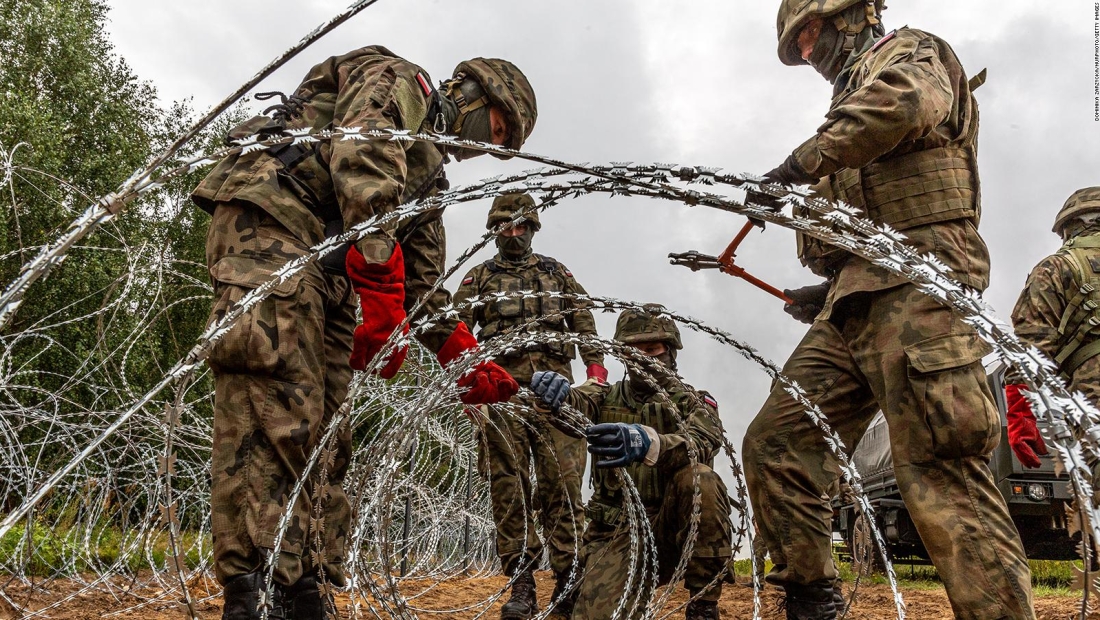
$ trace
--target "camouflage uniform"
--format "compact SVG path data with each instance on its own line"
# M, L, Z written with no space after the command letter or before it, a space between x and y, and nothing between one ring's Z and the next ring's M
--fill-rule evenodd
M1100 401L1100 327L1091 323L1097 315L1095 305L1100 299L1100 223L1093 222L1073 233L1058 252L1045 258L1032 270L1013 310L1012 321L1016 334L1027 344L1036 347L1059 365L1059 371L1068 380L1070 391L1082 391L1094 404ZM1067 206L1100 213L1100 187L1078 190L1067 202ZM1056 225L1056 232L1061 233L1060 226Z
M720 448L723 431L715 402L706 392L672 390L669 395L676 411L662 400L634 389L628 379L611 385L589 382L572 390L567 401L596 423L617 422L646 425L658 432L660 450L655 464L636 463L621 469L593 469L594 493L585 508L589 521L584 537L582 577L573 618L579 620L610 618L630 585L629 596L642 595L639 615L651 593L626 582L631 565L631 538L626 516L622 510L624 498L622 475L629 475L639 492L656 541L660 584L668 583L681 557L687 538L697 482L700 506L697 535L684 577L686 587L693 592L702 591L724 569L731 556L730 500L722 479L712 470L713 460ZM722 588L720 582L701 596L703 600L718 600ZM694 449L698 463L693 469L690 465L689 449Z
M334 413L345 398L352 371L348 362L356 319L355 297L342 267L324 268L315 262L278 288L225 334L208 358L216 383L212 468L212 525L215 570L221 582L259 569L270 550L289 494ZM388 141L324 141L309 149L261 151L229 157L218 164L191 196L196 204L213 215L207 239L207 260L216 295L211 322L288 261L304 255L327 236L441 187L443 154L432 144ZM328 60L312 68L294 95L302 100L286 127L320 129L330 125L413 130L427 129L428 92L416 81L422 70L381 47L366 47ZM328 475L321 489L309 484L291 509L291 522L282 543L275 581L287 585L320 568L337 586L344 583L345 540L350 527L350 507L341 487L351 455L351 431L340 430L334 452L326 456ZM396 240L404 250L406 311L431 287L441 274L445 259L445 234L440 212L433 212L359 241L363 255L384 262ZM458 321L446 319L420 337L426 346L439 351ZM451 299L442 288L428 298L419 316L435 313ZM259 130L271 118L256 117L230 134L240 138ZM312 521L313 501L320 501L321 524ZM312 542L321 531L323 550Z
M799 236L800 258L815 272L832 280L825 306L782 370L805 389L847 447L854 447L880 407L888 419L895 471L902 496L944 583L956 617L969 619L1032 618L1029 571L1019 537L985 462L1000 437L999 419L980 360L990 349L957 315L921 292L901 276L811 238ZM982 291L988 285L988 251L977 231L980 209L976 156L977 108L961 64L948 44L934 35L905 27L866 46L837 82L826 123L787 159L833 196L861 209L873 220L903 231L918 254L934 253L963 285ZM744 438L745 472L753 508L774 565L767 580L789 588L829 582L836 578L831 546L831 498L840 470L819 429L781 385L777 383ZM781 33L781 43L797 35L796 29ZM788 65L797 55L780 50Z
M497 529L497 550L505 573L512 576L519 566L536 564L542 556L542 544L535 529L534 514L537 508L550 551L550 566L560 576L571 569L584 519L581 483L587 455L584 440L572 437L540 421L519 419L491 405L479 444L479 457L490 478L493 516ZM546 297L520 300L500 300L460 312L459 318L470 327L479 326L478 342L487 342L537 317L559 316L540 321L531 330L598 335L592 313L570 299ZM517 263L498 255L469 271L455 294L456 303L499 292L536 291L587 294L569 270L555 259L535 254ZM576 346L552 341L494 359L522 385L527 385L537 370L552 370L572 380L570 361L576 356ZM603 363L603 354L595 347L581 347L581 357L586 365ZM533 456L538 495L532 494L530 463Z

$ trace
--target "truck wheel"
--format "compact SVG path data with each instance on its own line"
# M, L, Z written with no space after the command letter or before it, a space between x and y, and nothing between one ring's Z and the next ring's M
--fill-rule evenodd
M868 576L874 573L882 573L886 571L880 554L875 543L870 522L862 512L856 519L849 533L848 543L852 558L852 571L858 575Z

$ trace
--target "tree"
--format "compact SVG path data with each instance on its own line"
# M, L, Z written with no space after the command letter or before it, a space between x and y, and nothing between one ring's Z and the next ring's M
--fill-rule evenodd
M47 280L36 282L15 319L0 335L0 415L10 411L30 463L41 457L40 471L64 462L118 408L130 405L193 345L209 307L203 258L204 217L186 203L186 184L195 182L193 176L143 198L77 246ZM0 286L6 286L42 245L56 238L85 208L120 185L188 124L191 113L184 103L161 109L153 86L138 79L124 60L115 54L104 29L108 9L104 0L0 0L0 156L7 155L11 165L0 169ZM125 430L99 464L106 470L123 470L142 456L131 447L150 438L127 437ZM76 445L60 445L50 439L63 436Z

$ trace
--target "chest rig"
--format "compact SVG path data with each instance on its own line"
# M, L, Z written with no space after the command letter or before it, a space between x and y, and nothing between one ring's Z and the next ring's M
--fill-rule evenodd
M517 326L538 318L538 329L544 331L566 332L567 325L561 312L567 308L567 302L560 297L546 295L533 298L503 297L487 304L483 312L484 321L478 336L479 341L487 341ZM563 292L567 276L564 267L552 258L534 254L536 262L517 268L503 267L494 258L482 264L488 275L479 293L517 293L524 291L543 293ZM575 345L558 342L551 342L531 346L528 351L541 351L563 360L569 360L575 358Z

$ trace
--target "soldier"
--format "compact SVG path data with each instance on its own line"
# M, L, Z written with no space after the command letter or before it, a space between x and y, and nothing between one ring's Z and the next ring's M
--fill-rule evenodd
M673 379L677 354L682 345L677 323L662 315L663 307L649 304L641 310L625 310L618 319L614 339L633 346L650 366L629 370L625 379L611 385L590 381L572 390L567 377L551 372L536 372L530 386L545 407L556 413L564 402L579 410L595 424L585 429L589 452L596 456L593 472L595 490L586 507L588 521L582 553L583 569L573 616L575 620L611 619L624 596L640 598L635 612L640 618L650 591L635 585L652 583L648 576L635 574L635 584L627 584L632 571L631 534L623 506L624 494L620 477L609 468L624 467L641 497L657 547L659 583L667 585L678 565L687 540L698 490L699 524L684 579L692 598L685 615L690 620L713 620L719 617L717 605L722 586L721 576L731 556L730 501L724 483L712 467L724 433L714 398ZM645 380L648 375L668 393L666 397ZM692 468L690 453L696 454L697 464Z
M351 429L341 428L335 450L324 455L328 478L311 481L292 507L287 496L345 396L353 370L363 370L413 306L439 278L445 259L444 229L439 211L387 226L360 239L333 260L309 264L238 321L211 352L208 360L216 381L212 460L212 527L215 571L224 588L226 620L259 618L259 594L266 586L265 563L273 549L281 516L289 509L291 517L277 558L269 618L323 618L329 613L318 590L319 581L344 586L345 540L350 528L350 505L341 487L351 458ZM325 238L446 186L442 171L447 155L431 143L382 140L326 140L234 155L222 160L191 195L196 204L213 215L207 240L207 260L216 296L210 320L214 321L286 262L301 257ZM341 127L454 133L464 138L519 148L531 132L538 112L532 89L522 72L506 60L478 58L460 64L438 92L425 71L378 45L331 58L312 68L294 94L266 93L257 98L279 96L282 102L233 130L229 138ZM519 386L495 363L481 363L458 381L464 403L507 401ZM444 366L478 344L464 323L446 319L419 337ZM392 351L378 375L390 379L398 371L407 350ZM451 300L441 289L428 299L421 315L434 314ZM452 154L461 159L478 154L464 148ZM356 292L364 321L357 328Z
M575 551L584 521L581 484L586 458L583 440L569 436L552 427L519 420L494 407L486 407L487 419L479 443L479 457L489 474L493 514L497 530L497 551L505 574L514 578L510 600L502 607L501 620L519 620L534 617L538 611L533 570L542 557L542 544L535 529L534 510L537 505L549 549L550 564L557 580L552 600L558 601L553 614L567 618L572 612L573 594L561 599L575 562ZM522 213L522 218L497 236L498 255L469 271L455 295L456 303L495 293L529 291L587 294L569 270L555 259L532 253L532 238L541 226L534 201L528 194L512 193L495 198L485 227L492 229ZM485 342L516 328L545 332L573 333L596 336L595 320L584 303L553 296L529 299L494 299L482 306L465 308L458 316L466 325L479 326L478 341ZM559 342L538 343L519 351L498 356L495 360L523 385L529 383L535 370L551 370L572 380L571 361L575 356L575 346ZM580 353L590 379L606 383L607 374L600 349L582 345ZM533 456L537 483L537 497L532 493L529 463Z
M894 466L902 496L946 588L956 618L968 619L1033 618L1029 570L1019 537L985 461L999 439L999 419L980 359L991 350L959 316L922 293L904 277L808 237L799 237L800 260L828 282L787 293L796 301L785 310L812 326L782 370L802 386L847 447L855 446L879 408L888 419ZM880 20L881 0L783 0L778 14L779 56L785 65L810 64L835 87L825 123L765 179L781 184L815 184L827 194L863 210L866 217L904 232L917 254L935 254L964 286L981 292L988 284L988 251L977 230L980 204L976 156L977 106L961 63L946 41L920 30L904 28L885 34ZM751 502L774 565L767 580L785 588L788 619L835 619L830 498L841 471L821 432L797 402L777 383L746 433L742 450ZM778 210L779 200L751 192L747 200Z
M1057 363L1059 372L1067 381L1070 391L1080 391L1095 404L1100 402L1100 316L1097 310L1100 299L1100 186L1080 189L1072 194L1057 215L1053 230L1065 242L1058 252L1042 260L1029 275L1012 314L1015 332L1024 343L1037 348ZM1019 391L1028 389L1017 376L1007 387L1009 443L1020 462L1028 467L1039 467L1041 463L1037 455L1048 454L1029 404Z

